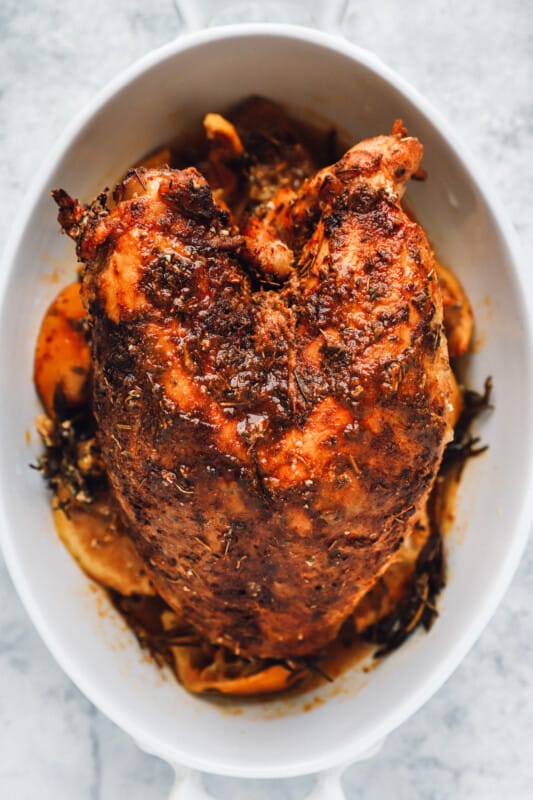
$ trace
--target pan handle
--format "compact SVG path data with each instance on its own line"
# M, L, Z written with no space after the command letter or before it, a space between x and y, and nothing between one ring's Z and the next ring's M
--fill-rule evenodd
M222 3L217 0L175 0L175 4L181 15L186 31L193 31L220 25L240 23L269 22L303 25L341 34L341 26L349 0L316 0L312 3L307 0L264 0L260 2L252 0L238 0Z
M361 754L350 763L317 773L315 777L315 783L310 793L306 796L305 800L346 800L341 781L343 773L351 764L372 758L379 752L385 740L382 740L368 750ZM174 766L175 772L175 781L168 800L217 800L207 790L204 786L202 778L202 773L196 770Z
M175 769L175 780L168 800L216 800L205 788L202 779L202 773L196 770L177 767Z
M342 775L346 767L341 767L328 770L317 774L315 784L310 794L304 800L346 800L341 781Z
M326 770L316 774L315 784L311 792L304 800L346 800L342 785L342 776L346 769L353 764L373 758L381 749L386 739L382 739L373 746L359 755L352 761L346 764Z
M202 779L202 773L195 770L178 768L176 772L175 781L168 800L216 800L204 786ZM341 783L341 778L344 768L338 768L317 774L315 783L311 792L304 800L346 800Z

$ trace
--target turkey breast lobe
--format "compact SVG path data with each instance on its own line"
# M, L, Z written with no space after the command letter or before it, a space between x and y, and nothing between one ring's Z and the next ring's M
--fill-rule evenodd
M139 196L119 201L110 211L102 200L87 209L62 192L56 192L62 226L77 240L78 254L85 265L82 291L91 327L94 404L102 450L111 484L131 535L160 594L208 639L249 657L284 658L309 655L334 638L344 620L390 562L418 512L425 506L450 430L451 373L442 321L442 305L432 251L422 230L399 205L405 182L419 167L423 147L400 130L356 144L340 161L308 178L297 192L284 190L270 202L269 212L239 231L214 200L208 183L195 169L146 171L140 176ZM284 283L265 290L246 268L251 236L257 236L256 258L261 258L261 237L280 243L285 261Z

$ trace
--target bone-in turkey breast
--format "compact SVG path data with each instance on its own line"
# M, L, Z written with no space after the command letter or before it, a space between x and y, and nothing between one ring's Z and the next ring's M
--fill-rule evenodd
M85 264L82 292L91 325L94 407L106 469L126 523L159 593L208 639L249 657L282 658L308 655L333 639L342 623L395 555L415 513L424 506L450 433L451 376L433 253L420 226L408 218L399 204L405 183L419 167L423 147L398 126L393 134L357 143L341 160L271 201L269 214L248 222L241 233L214 200L208 183L194 168L149 170L139 175L139 196L120 201L109 211L102 199L86 209L61 191L55 192L62 226L77 242L78 255ZM263 258L262 237L277 243L285 258L285 282L266 291L250 275L250 258Z

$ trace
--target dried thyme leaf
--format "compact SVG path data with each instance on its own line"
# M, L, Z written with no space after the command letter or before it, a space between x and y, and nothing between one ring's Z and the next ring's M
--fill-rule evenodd
M52 419L43 414L39 415L36 425L46 450L38 459L37 468L46 480L48 486L55 494L55 507L66 511L70 503L75 501L83 505L94 503L95 494L107 485L107 480L100 450L96 441L96 425L92 414L86 409L70 418ZM64 498L65 493L69 499Z

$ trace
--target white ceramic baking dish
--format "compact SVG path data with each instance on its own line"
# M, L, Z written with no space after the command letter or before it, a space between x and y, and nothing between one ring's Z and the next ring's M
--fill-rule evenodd
M345 765L371 754L385 737L436 692L466 654L496 608L518 563L531 524L533 502L531 396L532 355L531 284L517 255L514 234L501 206L448 125L420 95L372 55L334 36L298 26L249 24L216 28L187 35L146 56L113 81L66 131L34 181L10 235L1 270L0 362L1 408L0 488L2 541L7 564L27 610L46 643L69 676L96 705L147 750L182 768L173 795L188 800L205 796L194 770L244 777L281 777L323 772L314 797L342 798L338 776ZM428 181L410 186L408 198L443 261L461 276L476 312L480 347L471 362L469 383L480 389L487 374L494 379L494 411L478 425L489 452L467 466L459 494L456 530L449 536L449 582L439 602L440 616L430 633L418 635L367 675L356 667L333 685L297 699L233 706L191 696L141 655L133 636L110 610L101 613L103 602L56 537L42 477L27 467L40 451L35 435L29 448L24 437L39 409L32 385L32 354L39 321L59 286L46 278L55 269L65 283L75 272L72 242L59 234L49 190L60 185L86 201L150 149L170 139L207 111L221 110L252 93L278 100L302 115L317 112L356 139L388 131L397 116L423 141Z

